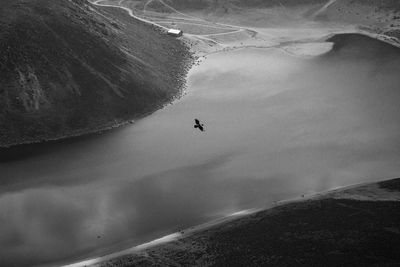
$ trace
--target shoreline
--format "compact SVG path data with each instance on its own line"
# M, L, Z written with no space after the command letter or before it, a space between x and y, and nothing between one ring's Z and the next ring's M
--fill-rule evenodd
M96 135L100 135L115 129L121 128L134 123L138 120L142 119L170 105L172 105L175 101L180 99L184 94L186 89L186 85L183 85L179 90L179 92L173 96L173 99L165 102L159 106L150 111L146 112L135 118L127 120L122 120L118 122L110 122L92 129L88 130L82 130L70 133L64 134L59 136L47 138L41 138L36 140L22 141L17 143L13 143L8 145L0 145L0 151L19 147L29 145L34 145L54 142L72 139L85 136ZM195 63L191 63L192 66Z
M131 255L143 257L140 253L147 254L146 250L167 246L174 242L179 242L184 239L191 238L195 235L200 235L214 228L220 228L242 219L247 220L251 217L259 213L268 212L276 208L281 208L288 205L296 205L303 202L325 200L329 198L335 199L335 195L342 194L347 191L375 185L379 186L381 183L395 181L392 179L377 182L361 183L332 188L306 196L302 195L296 198L280 200L273 203L262 208L256 208L239 211L211 221L191 227L139 245L101 257L65 266L81 266L101 264L107 261L111 261L117 258L123 257ZM190 40L190 36L179 41L190 50L189 55L182 60L182 75L176 75L179 84L171 95L145 111L133 119L129 119L111 120L88 129L73 131L67 134L61 135L56 137L23 142L6 146L0 146L0 152L10 149L31 144L50 143L56 141L62 142L69 139L93 135L101 135L112 130L126 126L157 112L183 98L187 91L187 78L192 68L202 61L196 53L185 41ZM216 53L230 52L236 50L253 48L264 49L277 49L296 57L284 48L291 44L308 44L317 43L319 39L321 43L332 37L343 33L338 32L329 34L324 37L306 40L290 41L286 43L282 43L272 46L260 47L247 45L236 47L222 46L222 48L216 45L217 50L209 53L205 53L203 57ZM371 38L391 45L400 48L400 44L396 38L389 37L382 34L366 31L358 27L353 33L366 36ZM378 199L370 201L392 201L386 200ZM114 6L108 6L110 7L119 8ZM351 32L347 32L343 34L348 34Z
M193 47L190 42L195 42L200 40L193 37L194 35L183 36L180 42L189 49L192 54L190 58L184 59L185 63L182 67L185 71L179 79L187 82L187 76L191 68L201 62L201 58L207 57L209 55L249 48L262 49L277 49L292 56L308 58L317 55L298 55L287 50L288 45L298 45L322 42L326 42L329 38L339 34L351 33L364 35L394 46L400 48L400 42L394 37L390 37L383 34L373 32L363 29L363 25L355 25L355 31L340 31L328 34L314 40L292 41L262 46L263 45L253 45L245 44L237 46L231 46L227 45L219 47L215 43L211 51L203 51L199 48ZM172 95L172 97L159 105L152 108L128 120L114 120L94 127L90 129L84 129L62 134L57 136L49 137L43 137L33 140L23 140L19 142L6 144L0 144L0 151L22 146L27 145L39 144L65 140L86 136L95 135L100 135L106 132L132 124L136 121L144 118L172 104L176 101L180 99L185 95L186 87L186 82L180 85L176 94ZM151 25L164 31L166 28L153 22L143 19L134 15L130 9L123 6L110 5L106 4L99 4L100 0L86 0L90 3L101 8L118 8L127 12L129 16L146 24ZM323 54L329 51L324 51Z
M3 151L28 145L34 145L54 142L92 135L100 135L106 132L132 124L139 120L144 118L165 107L173 104L177 100L184 96L187 85L186 83L188 74L193 65L196 64L198 57L191 50L187 43L182 40L179 40L181 44L187 48L190 52L190 56L182 58L182 63L181 68L182 72L180 76L176 78L178 84L174 91L176 91L156 105L148 108L140 114L135 114L129 119L116 119L93 126L89 129L81 129L58 135L48 136L50 137L44 136L38 137L32 140L21 140L17 142L0 142L0 152ZM111 6L98 4L94 2L88 1L88 2L101 8L120 8L126 11L128 11L122 7ZM139 20L146 24L146 21ZM138 19L134 16L131 16L135 19Z
M177 93L173 95L171 100L166 101L160 105L153 108L149 111L145 112L134 118L126 120L117 121L116 119L112 122L107 123L89 130L81 130L70 133L64 134L59 136L48 138L42 138L35 140L22 141L17 143L13 143L8 145L0 145L0 151L5 150L21 147L21 146L42 144L72 139L80 137L88 136L93 135L100 135L115 129L121 128L134 123L138 120L142 119L170 105L173 105L173 103L181 98L185 94L186 88L186 84L182 84L179 88ZM195 63L195 58L190 58L185 66L186 72L181 78L184 76L186 80L186 77L190 69Z
M97 266L108 266L107 264L112 264L112 266L125 266L116 262L114 262L131 256L133 257L147 254L148 249L152 251L158 249L162 250L163 247L173 243L179 243L183 240L192 238L193 236L208 232L214 228L228 227L230 223L231 225L241 220L250 220L252 216L256 216L261 213L268 213L275 209L286 208L287 206L300 204L310 202L330 199L334 199L343 197L345 199L350 197L345 195L348 192L357 191L364 188L379 186L381 184L400 181L399 177L393 179L386 179L373 182L366 182L336 187L311 194L312 195L303 195L289 199L285 199L271 203L263 207L248 209L235 212L208 222L193 226L178 232L174 232L158 238L132 247L124 250L112 253L99 257L85 260L61 266L66 267ZM375 200L375 202L382 202L387 201L386 199L380 200ZM400 192L398 192L398 200L400 204Z
M170 105L173 105L175 101L179 100L185 95L186 89L186 84L181 85L176 94L172 96L172 99L165 102L151 110L142 114L135 118L116 122L110 122L89 130L83 130L64 134L59 136L48 138L43 138L35 140L22 141L17 143L13 143L8 145L0 145L0 151L22 146L40 144L53 142L71 139L79 137L94 135L100 135L107 132L133 124L138 120L142 119ZM181 76L186 80L190 69L194 66L201 63L201 59L210 55L221 53L230 52L243 49L277 49L292 56L299 57L314 57L312 56L299 56L291 53L283 48L287 44L277 44L279 45L265 46L246 45L239 47L228 47L205 53L201 55L197 54L200 51L191 51L194 55L190 58L185 60L187 61L183 69L186 69L186 73ZM391 45L400 49L400 43L395 41L384 35L370 32L360 29L352 33L363 35ZM332 33L315 40L316 43L321 41L326 42L326 40L334 36L343 33ZM312 42L293 42L293 44L307 44ZM181 40L181 42L188 47L188 44ZM350 33L349 31L344 33ZM325 53L330 51L326 51Z

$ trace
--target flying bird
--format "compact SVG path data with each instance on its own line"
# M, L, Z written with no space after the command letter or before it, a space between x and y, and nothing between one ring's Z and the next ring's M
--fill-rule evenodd
M194 128L198 128L199 130L203 132L205 131L204 126L204 124L200 123L201 122L197 119L195 119L195 123Z

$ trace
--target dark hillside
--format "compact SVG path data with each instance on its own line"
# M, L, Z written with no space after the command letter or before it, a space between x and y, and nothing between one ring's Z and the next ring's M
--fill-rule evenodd
M142 251L101 263L95 266L158 266L160 262L166 262L170 266L354 266L399 266L400 258L398 251L400 245L399 232L400 215L399 192L399 178L371 185L345 190L321 197L292 202L219 224L184 235L181 239L147 248ZM383 192L380 199L373 201L374 190ZM347 194L350 198L342 197L341 194ZM364 200L355 198L363 196ZM391 199L387 196L397 196Z
M0 9L0 146L4 146L85 133L102 129L130 119L134 119L154 110L173 98L179 91L184 82L184 78L190 57L188 49L178 40L167 36L153 27L133 19L123 10L106 8L100 9L83 0L3 0Z

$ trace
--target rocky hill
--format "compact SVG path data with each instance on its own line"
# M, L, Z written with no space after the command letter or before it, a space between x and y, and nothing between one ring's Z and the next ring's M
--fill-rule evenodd
M171 38L153 27L131 18L125 11L114 8L98 8L84 0L3 0L0 7L0 146L6 146L22 143L51 139L97 131L136 118L153 111L172 99L180 92L191 56L189 50L177 39Z

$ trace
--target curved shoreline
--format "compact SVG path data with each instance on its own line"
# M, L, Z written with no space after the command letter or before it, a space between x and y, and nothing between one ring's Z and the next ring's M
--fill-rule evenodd
M238 211L220 218L182 230L179 232L171 233L165 236L116 252L103 256L65 265L62 267L104 266L102 264L106 264L112 262L113 266L124 266L123 264L119 264L111 261L137 255L147 250L162 248L170 243L179 241L183 239L189 239L194 235L206 232L213 228L223 227L241 219L247 220L251 220L251 217L259 213L265 213L277 208L283 208L290 205L294 205L312 201L318 201L326 199L342 199L357 199L357 192L361 190L361 195L369 193L373 194L372 190L368 191L368 189L364 192L362 188L373 188L382 184L395 182L399 179L385 179L380 181L360 183L338 187L311 194L307 196L303 195L290 199L286 199L278 201L263 207ZM392 194L394 198L394 201L400 201L400 192ZM374 201L388 201L385 198L377 192L379 198ZM390 198L390 190L386 191ZM380 194L385 194L385 190L383 190Z
M148 108L139 114L133 114L130 119L116 119L104 122L98 125L92 126L89 128L79 129L56 135L42 136L30 139L20 140L16 142L10 142L7 140L0 142L0 151L7 150L11 148L44 143L64 140L91 135L101 134L108 131L125 126L150 115L155 112L171 104L183 96L186 86L186 78L190 69L195 63L196 58L191 51L190 55L181 59L183 63L181 66L182 73L176 78L178 86L174 88L175 92L169 95L166 99L162 100L158 104ZM121 8L128 11L122 7L103 5L96 5L102 8ZM179 42L189 50L188 44L181 40ZM135 19L148 23L134 16L131 16ZM90 4L95 4L89 1Z
M180 232L176 232L142 244L126 249L109 254L108 255L71 264L65 266L72 267L91 265L96 265L105 262L132 254L136 254L148 249L186 238L191 235L204 231L212 227L231 222L233 220L249 216L256 213L278 207L307 200L315 200L321 198L325 198L338 193L363 186L371 185L377 183L356 183L358 184L346 185L347 186L333 188L316 193L309 196L305 196L303 195L293 199L287 199L276 202L266 207L240 211L234 213L226 216L206 223L191 227ZM226 51L218 51L221 52L228 52Z
M235 219L250 215L262 210L265 210L276 206L272 206L264 209L256 209L241 211L215 221L211 221L211 222L190 228L184 231L184 234L180 233L175 233L159 239L154 240L144 244L136 246L133 248L108 255L112 257L112 258L139 251L162 244L176 240L178 238L183 238L187 236L209 228L213 226L220 225L231 221L231 219ZM45 141L64 139L90 134L98 134L116 128L121 127L130 123L132 123L136 120L129 120L127 121L117 122L105 128L100 129L82 133L78 133L75 135L71 135L54 139L49 139ZM171 101L165 103L153 111L144 114L140 118L147 116L160 109L166 106L171 104L175 101L181 97L184 92L184 87L175 96ZM346 187L339 188L322 192L310 197L314 198L323 195L328 194L346 189L350 186L344 186ZM277 202L279 206L305 199L310 199L308 198L296 198L298 199L293 199L281 201ZM358 184L357 185L353 185L350 187L357 187L365 184ZM70 266L82 266L80 265L67 265ZM83 263L86 264L93 264L88 262ZM267 48L273 48L272 46ZM226 52L224 51L218 51L221 52Z
M135 121L143 118L171 104L184 95L186 84L181 84L177 93L160 105L150 109L132 119L106 122L91 129L84 129L62 134L57 136L49 137L41 137L34 140L24 140L17 142L0 145L0 150L5 149L32 144L37 144L56 141L90 135L102 134L102 133L134 123ZM359 25L354 31L340 31L328 34L324 37L315 39L314 41L308 40L308 42L318 42L325 41L329 38L342 33L352 33L364 35L383 42L387 43L396 47L400 47L400 43L395 37L389 37L385 35L371 32L361 29ZM167 28L154 22L142 18L134 15L132 10L126 7L117 5L100 4L101 0L87 0L89 3L99 7L112 8L118 8L124 10L134 19L161 29L161 30L166 32ZM277 43L279 44L267 45L265 46L253 45L229 46L203 53L201 56L222 52L228 52L234 50L246 48L275 48L283 50L283 51L297 57L282 46L287 45L288 44ZM192 53L197 55L187 59L183 68L186 71L182 75L181 79L185 80L190 69L195 64L200 52L195 49L191 49L189 43L186 41L192 39L191 37L197 35L188 34L187 40L183 39L181 43L190 49ZM295 41L291 42L288 42L294 45L299 44L305 44L302 42ZM241 30L248 29L238 26L234 26ZM304 55L304 57L314 56L316 55ZM223 26L227 24L219 24ZM232 27L234 25L228 25Z

